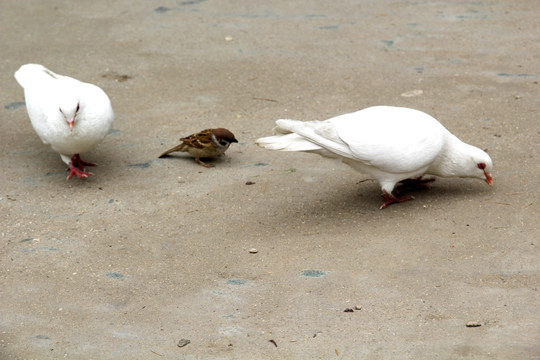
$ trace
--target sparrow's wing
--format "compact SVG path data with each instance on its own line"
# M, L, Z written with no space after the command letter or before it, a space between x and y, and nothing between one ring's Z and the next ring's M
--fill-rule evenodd
M159 156L160 158L170 153L178 151L181 152L186 152L190 148L200 149L204 149L212 146L212 129L207 129L197 133L196 133L180 139L180 144L166 151Z
M200 149L206 148L212 146L213 142L212 137L212 129L207 129L200 132L181 139L183 144L188 146Z

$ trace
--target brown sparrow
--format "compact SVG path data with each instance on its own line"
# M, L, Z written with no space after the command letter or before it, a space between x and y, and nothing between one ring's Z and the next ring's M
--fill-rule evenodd
M213 164L207 164L200 160L200 158L208 158L222 156L231 144L238 142L233 133L225 128L219 128L215 129L207 129L202 131L180 139L181 143L178 145L166 151L159 156L159 158L163 157L172 152L180 151L181 152L187 152L194 158L196 162L208 168L213 167Z

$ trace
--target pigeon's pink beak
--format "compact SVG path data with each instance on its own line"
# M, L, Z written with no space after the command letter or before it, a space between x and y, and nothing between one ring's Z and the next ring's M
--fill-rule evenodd
M488 173L484 171L485 176L487 184L491 186L493 185L493 180L491 174Z
M75 117L66 119L67 122L69 126L71 132L73 130L74 122L74 118Z

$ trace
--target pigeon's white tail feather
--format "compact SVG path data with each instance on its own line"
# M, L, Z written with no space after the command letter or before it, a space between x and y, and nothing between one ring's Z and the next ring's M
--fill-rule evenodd
M323 149L316 144L307 140L299 135L292 133L287 134L283 134L267 137L261 138L256 140L256 144L262 147L273 150L290 151L315 151Z
M284 119L276 121L278 128L297 134L301 139L312 143L320 149L324 149L328 152L332 152L340 156L350 158L354 158L350 151L348 145L343 142L337 133L333 124L326 121L307 121L287 120Z
M292 132L288 129L283 127L280 127L278 122L281 121L294 121L296 120L279 119L281 120L277 120L276 123L277 126L273 128L273 130L275 133L282 134L288 134Z
M43 66L38 64L27 64L22 66L19 70L15 72L15 77L18 83L24 88L28 87L31 84L35 84L39 82L39 79L44 79L48 80L61 78L62 76L55 73Z
M311 128L315 128L321 124L321 121L303 121L287 119L280 119L276 121L276 126L273 130L279 133L286 134L296 132L295 130L299 125Z

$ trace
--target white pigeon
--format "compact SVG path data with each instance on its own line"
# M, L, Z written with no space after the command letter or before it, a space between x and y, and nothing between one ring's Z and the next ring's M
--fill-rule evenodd
M374 177L381 185L384 201L381 210L393 203L407 201L414 197L397 198L393 193L396 184L409 182L421 184L435 179L422 179L422 175L434 175L444 177L467 177L484 179L491 186L493 182L491 172L493 164L489 155L477 147L464 143L451 133L438 120L423 112L409 108L386 106L374 106L352 113L342 115L323 121L276 120L278 135L257 139L256 143L262 147L274 150L312 152L326 157L337 158L356 169Z
M24 89L27 111L34 129L44 144L50 144L53 149L60 154L63 161L68 165L70 173L67 179L71 179L74 175L80 178L85 178L93 174L86 171L85 166L94 166L95 164L83 161L79 154L90 150L104 139L110 129L114 119L114 115L109 98L102 89L92 84L82 82L67 76L57 74L38 64L25 64L14 75L17 81Z

